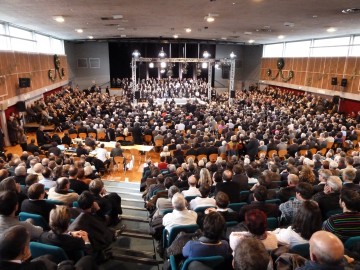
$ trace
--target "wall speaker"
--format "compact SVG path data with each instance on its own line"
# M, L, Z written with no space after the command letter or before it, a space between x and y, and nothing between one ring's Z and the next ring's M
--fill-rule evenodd
M331 80L331 85L337 85L337 77L332 77Z
M341 85L342 87L346 87L347 85L347 79L345 78L344 77L341 81Z
M135 99L138 100L140 99L140 91L135 91Z
M230 97L233 98L235 98L235 91L231 91L230 93Z
M24 101L19 101L16 103L16 107L19 112L25 112L26 110L26 106Z
M19 87L21 88L25 88L30 87L30 78L19 78Z
M339 104L340 98L341 97L336 95L334 96L333 97L333 103L335 104Z

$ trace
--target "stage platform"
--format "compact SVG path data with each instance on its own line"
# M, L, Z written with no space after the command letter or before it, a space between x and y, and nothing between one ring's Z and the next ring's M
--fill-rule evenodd
M29 122L31 123L26 123L25 122L24 127L26 130L33 129L38 129L40 125L39 123L35 122ZM54 131L55 129L55 125L45 125L44 127L44 131Z

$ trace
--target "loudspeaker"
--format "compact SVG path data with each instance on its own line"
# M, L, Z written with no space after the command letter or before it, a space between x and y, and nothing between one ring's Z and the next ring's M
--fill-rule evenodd
M135 99L138 100L140 99L140 91L135 91Z
M16 103L16 107L19 112L25 112L26 110L25 102L23 101L19 101Z
M30 78L19 78L19 87L21 88L25 88L30 87Z
M339 104L340 98L340 96L333 96L333 103L335 104Z
M331 85L337 85L337 77L332 77L331 80Z
M230 97L233 98L235 98L235 91L231 91L230 93Z
M345 78L344 77L341 81L341 85L342 87L346 87L347 85L347 79Z

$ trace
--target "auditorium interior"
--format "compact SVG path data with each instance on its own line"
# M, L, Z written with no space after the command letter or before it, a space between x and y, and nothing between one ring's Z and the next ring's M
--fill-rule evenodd
M360 5L356 0L285 1L281 0L209 0L157 1L75 0L49 1L0 0L0 269L53 269L66 262L74 269L192 269L300 269L355 269L360 263ZM290 258L286 268L282 263Z

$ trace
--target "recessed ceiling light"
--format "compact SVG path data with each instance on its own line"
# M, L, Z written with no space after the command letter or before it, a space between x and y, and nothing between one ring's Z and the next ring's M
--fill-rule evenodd
M343 8L342 13L348 14L351 14L360 13L360 8L346 8L348 9L344 9Z
M53 19L58 22L61 23L63 23L65 20L63 16L53 16Z
M79 33L83 33L83 29L75 29L75 31Z
M227 40L227 38L225 37L221 37L222 40Z
M256 41L252 39L247 42L249 43L254 43Z
M247 31L243 33L246 35L252 35L252 32Z
M192 31L191 28L185 28L185 30L188 34L189 33Z
M175 39L179 37L178 34L174 34L173 36Z
M123 17L123 15L112 15L112 18L115 19L122 19Z
M124 31L126 29L122 27L118 27L117 30L122 31Z
M95 37L91 36L88 36L89 39L93 39Z
M278 39L284 39L285 36L284 35L280 35L279 34Z
M318 15L313 15L312 18L318 18Z
M210 22L214 22L215 20L215 18L210 16L206 16L206 21L210 23Z
M337 29L333 27L331 27L326 30L326 31L330 33L338 31L337 30Z

